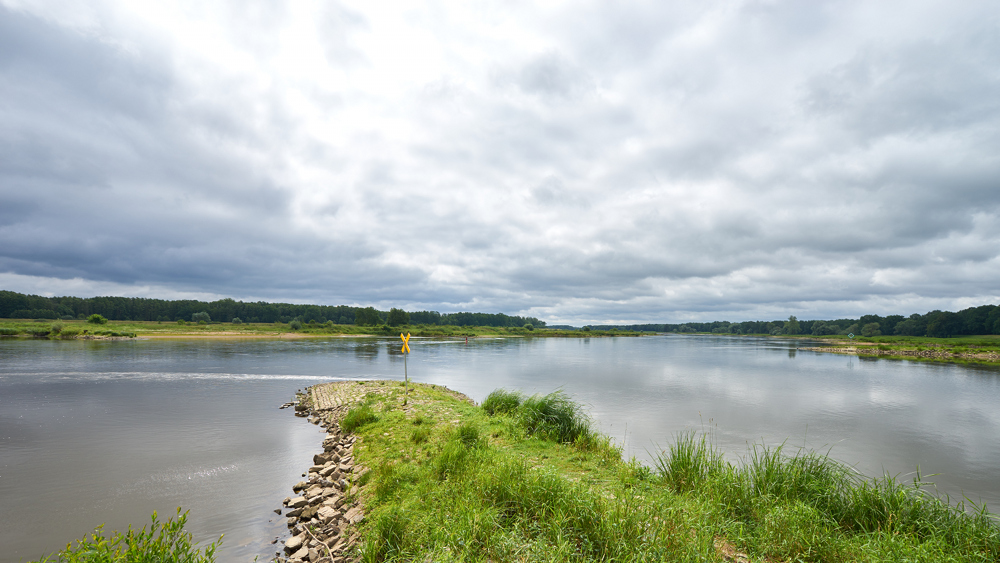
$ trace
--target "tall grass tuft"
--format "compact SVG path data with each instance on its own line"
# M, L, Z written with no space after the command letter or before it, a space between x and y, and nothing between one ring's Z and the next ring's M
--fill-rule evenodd
M151 526L147 532L146 526L137 531L129 527L126 533L115 532L109 537L104 535L103 527L99 527L90 537L85 537L78 541L76 546L68 545L66 549L58 553L56 559L42 558L39 563L55 562L68 563L210 563L215 561L215 552L221 539L208 545L202 550L192 543L192 534L183 531L188 513L178 508L176 518L160 523L156 512L153 512Z
M521 393L502 389L496 389L488 395L482 404L482 408L487 414L491 416L499 414L510 414L515 412L521 405L524 399Z
M678 492L688 492L698 489L710 478L721 473L725 467L721 454L714 448L705 435L698 436L693 432L685 432L678 435L668 451L657 454L654 465L666 485Z
M340 427L345 431L350 433L364 425L379 420L369 404L364 404L348 411L340 423Z
M990 561L1000 561L1000 529L995 518L982 507L966 514L964 503L954 505L927 492L926 485L917 478L912 485L904 485L891 476L867 480L845 465L823 454L801 451L786 456L783 447L753 446L738 466L726 462L705 436L689 432L679 435L668 451L656 456L655 468L664 485L678 492L693 492L711 499L712 504L757 533L755 541L763 554L781 559L794 555L797 560L808 561L837 560L841 548L827 541L831 530L865 534L902 534L924 540L940 541L956 550L982 554Z

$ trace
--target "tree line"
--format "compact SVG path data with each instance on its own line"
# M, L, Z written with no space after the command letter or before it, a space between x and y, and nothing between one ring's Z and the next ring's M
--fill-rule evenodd
M695 322L672 324L591 325L591 329L611 329L662 332L708 332L720 334L746 334L797 335L801 334L822 335L842 335L875 336L884 335L946 337L970 335L1000 334L1000 307L993 305L983 305L954 312L936 310L923 314L913 314L908 317L900 315L865 315L858 318L846 318L831 320L800 320L793 316L786 320L731 322L727 321Z
M510 316L502 313L495 314L463 312L443 314L435 311L406 312L399 309L384 311L372 307L334 306L238 301L229 298L210 302L194 300L169 300L127 297L47 297L0 290L0 318L49 319L84 319L96 313L112 321L196 321L232 322L235 318L242 322L261 323L288 323L294 321L372 326L386 324L393 326L412 324L468 326L519 327L530 324L534 327L544 327L545 323L533 317ZM208 320L199 314L206 313Z

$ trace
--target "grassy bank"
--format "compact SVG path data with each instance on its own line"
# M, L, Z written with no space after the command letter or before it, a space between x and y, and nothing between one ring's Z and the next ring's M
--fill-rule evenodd
M703 435L683 434L658 459L654 468L621 459L620 452L608 438L595 433L581 408L560 394L532 398L497 390L479 407L441 388L417 385L404 406L402 386L370 383L372 390L361 404L353 406L341 423L361 437L355 446L355 462L368 468L360 490L367 516L359 525L363 561L747 561L1000 561L1000 531L992 515L951 506L930 495L918 484L905 484L890 478L865 480L846 467L822 455L756 446L740 464L728 463Z
M949 338L894 336L857 337L851 340L842 336L832 337L813 337L823 346L807 347L813 351L829 352L865 356L875 356L921 360L942 361L1000 362L1000 335L980 335Z
M721 334L705 333L684 333L705 336L716 336L740 338L749 337L792 339L802 341L801 349L820 352L919 360L973 362L991 363L1000 362L1000 335L981 335L944 338L908 336L856 336L852 339L844 335L788 335L750 334L738 335L725 333Z
M141 321L109 321L105 324L95 324L82 320L36 321L32 320L0 319L0 336L59 339L100 338L297 338L340 336L396 336L401 332L408 332L417 337L583 337L638 336L642 333L626 331L593 331L514 327L478 327L438 325L366 326L308 323L291 324L287 323L189 323Z

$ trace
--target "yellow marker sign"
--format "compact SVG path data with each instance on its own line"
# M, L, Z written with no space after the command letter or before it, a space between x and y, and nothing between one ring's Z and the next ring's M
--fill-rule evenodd
M404 336L401 332L400 336L403 343L401 351L404 356L404 384L405 388L404 393L404 400L403 404L406 405L408 400L408 374L406 362L407 354L411 351L408 345L408 341L410 338L410 334L408 333Z

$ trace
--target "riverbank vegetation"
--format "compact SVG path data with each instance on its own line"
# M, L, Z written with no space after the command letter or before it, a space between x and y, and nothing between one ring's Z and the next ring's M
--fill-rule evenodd
M94 533L79 540L74 547L71 543L63 550L54 555L44 557L36 563L211 563L215 561L215 552L221 539L202 548L192 543L192 535L184 530L188 514L178 509L176 518L171 518L164 522L160 522L155 511L152 516L152 521L148 530L144 527L137 531L129 527L125 533L116 531L107 536L101 526Z
M391 392L371 393L357 409L365 409L364 423L356 425L355 462L369 468L360 482L366 517L359 525L363 561L749 561L1000 561L1000 530L994 517L981 508L949 504L929 493L923 482L905 483L893 477L867 479L825 455L756 445L737 463L728 462L705 435L681 434L657 456L654 468L621 459L619 448L594 430L584 411L562 394L528 397L502 390L494 392L479 407L432 386L416 385L404 407L402 386Z
M993 305L984 305L953 312L936 310L923 314L911 314L908 318L901 315L865 315L856 319L848 318L829 320L801 320L792 315L786 320L731 322L727 321L693 322L674 324L592 325L592 328L616 328L640 331L756 335L790 335L825 336L850 335L870 337L883 336L947 338L962 336L1000 335L1000 307Z
M423 325L419 324L392 326L386 324L371 326L341 325L328 321L324 323L293 320L287 323L250 323L237 319L232 322L212 322L201 319L193 322L117 321L104 320L103 324L87 320L26 320L0 319L0 336L57 339L158 338L297 338L345 336L397 336L402 332L407 332L416 337L579 337L640 336L636 332L612 330L608 331L592 331L537 328L530 326L496 327L486 326Z

